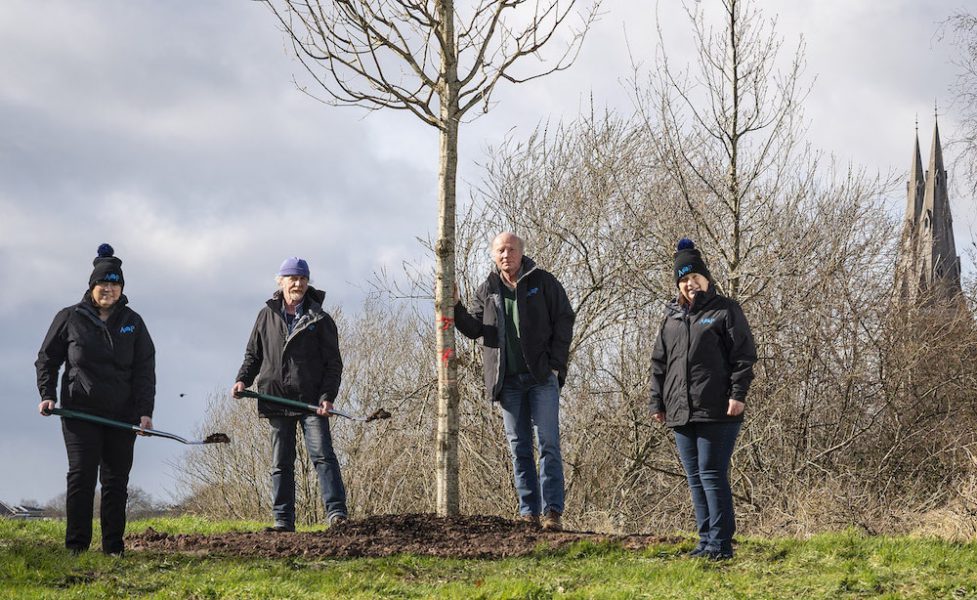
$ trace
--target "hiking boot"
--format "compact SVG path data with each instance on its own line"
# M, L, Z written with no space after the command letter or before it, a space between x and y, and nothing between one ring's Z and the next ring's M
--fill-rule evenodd
M294 526L285 525L285 524L276 523L275 525L268 527L264 529L265 532L274 533L280 533L293 532L295 531Z
M341 525L348 522L348 516L344 514L338 513L336 514L330 515L327 520L329 528L339 525Z
M727 561L733 559L734 555L732 550L727 550L711 549L706 551L701 555L712 561Z
M538 515L530 514L522 514L517 517L517 522L525 523L537 529L540 525L540 519Z
M547 511L543 516L541 520L541 526L544 531L558 532L562 530L561 514L554 511Z

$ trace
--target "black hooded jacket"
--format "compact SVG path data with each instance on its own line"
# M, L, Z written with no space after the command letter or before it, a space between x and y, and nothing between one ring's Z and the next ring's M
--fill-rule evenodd
M522 260L522 274L516 285L516 300L520 321L520 345L530 372L539 383L545 382L553 369L558 372L558 380L561 388L566 379L575 316L564 288L553 275L537 267L531 259L524 256ZM504 301L501 295L502 280L496 268L477 289L471 313L459 302L454 307L455 327L469 339L482 338L484 376L487 396L492 400L497 400L501 391L505 372L505 324Z
M337 326L331 316L322 309L325 293L309 286L303 301L303 313L290 334L282 312L282 293L278 290L259 312L236 380L250 387L257 377L258 392L318 405L321 401L335 401L339 390L343 365L339 348ZM258 408L261 417L294 416L308 413L292 410L277 404L259 401Z
M57 400L57 373L64 364L65 370L61 379L60 406L138 425L140 416L152 417L155 397L155 347L141 316L127 306L127 297L122 295L107 320L103 322L87 291L80 303L60 310L55 317L43 342L36 361L37 383L42 400Z
M688 312L675 301L669 303L652 353L651 412L666 412L666 426L675 427L694 422L743 421L742 415L734 417L727 415L729 399L745 401L753 377L753 365L757 360L755 344L745 315L737 302L717 294L711 286L707 291L697 293Z

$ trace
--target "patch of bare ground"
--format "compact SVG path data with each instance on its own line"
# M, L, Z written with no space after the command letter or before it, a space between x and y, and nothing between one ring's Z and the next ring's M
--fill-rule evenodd
M614 542L627 549L641 549L653 544L678 541L673 538L645 534L617 535L578 531L546 532L528 523L491 516L438 517L430 514L376 515L337 525L325 531L289 533L261 532L242 532L207 535L201 534L168 534L149 529L142 533L126 536L127 549L135 551L169 552L209 555L264 557L270 558L291 557L323 558L328 557L383 557L403 553L436 557L493 559L528 555L543 548L559 549L579 541Z

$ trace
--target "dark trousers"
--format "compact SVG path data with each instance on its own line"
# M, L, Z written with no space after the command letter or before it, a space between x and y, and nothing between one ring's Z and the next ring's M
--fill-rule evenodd
M737 436L741 427L741 422L717 422L713 423L691 423L673 429L675 440L688 480L700 539L699 546L710 550L732 552L732 542L735 526L731 489L728 476L730 461Z
M126 522L127 488L129 475L133 461L133 452L136 433L78 420L66 418L61 420L68 461L66 504L66 515L67 525L65 545L68 549L80 551L89 549L92 539L92 522L95 487L97 478L101 484L101 498L100 517L102 537L102 550L106 553L116 553L124 551L123 536Z

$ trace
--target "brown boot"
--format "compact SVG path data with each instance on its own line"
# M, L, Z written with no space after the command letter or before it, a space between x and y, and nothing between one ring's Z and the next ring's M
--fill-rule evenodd
M538 528L540 525L540 519L538 515L528 514L523 515L519 515L517 518L517 522L526 523L535 528Z
M541 526L544 531L558 532L562 531L561 513L553 511L547 511L543 516L541 520Z

